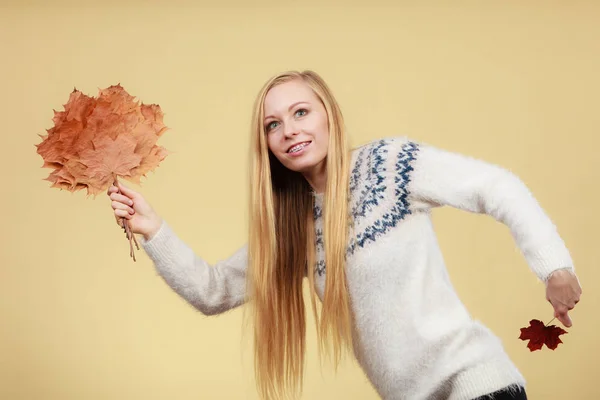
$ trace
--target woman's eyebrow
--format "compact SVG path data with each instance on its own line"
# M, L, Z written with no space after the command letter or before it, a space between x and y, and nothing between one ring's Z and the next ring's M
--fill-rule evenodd
M300 101L292 104L288 107L288 111L289 111L296 106L300 104L310 104L306 101ZM274 116L273 115L269 115L264 118L266 120L270 118L274 118Z

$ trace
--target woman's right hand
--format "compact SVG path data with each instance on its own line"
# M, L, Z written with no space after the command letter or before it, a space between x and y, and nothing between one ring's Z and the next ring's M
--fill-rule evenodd
M118 186L111 185L107 193L112 201L111 205L113 209L117 224L122 227L122 218L129 220L129 224L133 233L143 235L144 239L148 240L155 235L161 225L162 220L147 202L141 194L129 188L118 182Z

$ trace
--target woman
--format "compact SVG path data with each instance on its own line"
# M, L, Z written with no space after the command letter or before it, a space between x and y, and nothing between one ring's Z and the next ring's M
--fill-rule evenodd
M211 267L178 238L140 194L122 185L108 189L115 217L128 219L161 276L175 291L204 314L219 314L247 302L253 310L256 381L263 398L278 398L301 391L305 344L304 302L302 296L302 280L307 277L313 290L312 305L318 325L321 348L331 351L336 364L344 351L350 348L380 396L385 399L475 399L492 395L497 399L526 399L524 379L507 355L498 339L484 326L472 320L451 285L430 219L431 208L447 205L475 213L484 213L507 225L534 274L547 285L547 297L557 317L565 326L572 326L567 312L579 301L581 291L570 256L554 225L518 178L502 168L399 137L378 140L349 151L340 108L324 81L314 71L282 73L267 82L257 97L252 125L250 224L248 244L227 259ZM322 302L322 310L317 314L315 293Z

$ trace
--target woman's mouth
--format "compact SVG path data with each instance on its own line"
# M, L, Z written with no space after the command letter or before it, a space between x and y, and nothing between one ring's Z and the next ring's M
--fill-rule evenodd
M302 142L292 146L289 150L288 148L287 154L291 155L292 156L298 156L304 153L306 148L313 142L309 141L305 141L307 142Z

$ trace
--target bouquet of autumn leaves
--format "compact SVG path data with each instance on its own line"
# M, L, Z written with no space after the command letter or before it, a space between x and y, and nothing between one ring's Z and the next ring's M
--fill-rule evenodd
M99 91L98 97L89 97L74 88L63 111L54 111L54 127L47 130L47 135L40 135L42 142L36 145L38 154L42 156L44 162L43 167L54 169L45 180L52 182L52 187L73 192L86 189L88 196L104 192L113 184L117 184L118 176L138 184L142 176L155 169L168 153L164 147L156 145L157 140L167 129L163 122L163 113L158 105L140 104L118 84ZM139 251L139 246L126 219L122 219L121 223L130 245L130 255L135 262L133 242Z

